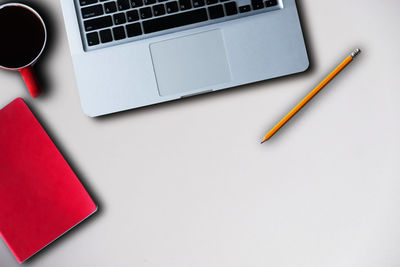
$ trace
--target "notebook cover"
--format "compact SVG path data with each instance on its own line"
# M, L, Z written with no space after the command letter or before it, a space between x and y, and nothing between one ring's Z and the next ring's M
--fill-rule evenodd
M78 179L65 160L22 99L18 98L12 102L0 111L0 234L20 264L24 261L53 241L67 231L96 211L96 206Z

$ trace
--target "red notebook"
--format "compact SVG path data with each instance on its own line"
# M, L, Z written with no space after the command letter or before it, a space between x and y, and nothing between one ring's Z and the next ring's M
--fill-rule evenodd
M0 111L0 234L20 264L24 261L56 239L96 211L96 206L74 173L22 99L18 98L12 102Z

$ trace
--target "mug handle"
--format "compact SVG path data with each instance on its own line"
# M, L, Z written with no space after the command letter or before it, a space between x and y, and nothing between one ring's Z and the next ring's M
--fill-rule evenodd
M34 98L40 95L41 94L41 90L39 86L33 70L32 66L28 66L19 70L26 85L32 97Z

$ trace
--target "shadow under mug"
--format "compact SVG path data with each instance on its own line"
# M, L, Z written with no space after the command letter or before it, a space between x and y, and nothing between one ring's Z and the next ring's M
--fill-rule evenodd
M40 57L45 47L47 39L47 32L45 24L40 15L33 9L26 5L18 3L7 3L0 6L0 34L1 38L0 45L0 68L20 72L27 87L32 97L36 97L40 95L41 91L33 71L32 67Z

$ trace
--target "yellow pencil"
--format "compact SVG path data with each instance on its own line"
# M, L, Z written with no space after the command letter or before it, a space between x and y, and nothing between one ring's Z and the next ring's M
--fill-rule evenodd
M297 105L277 124L267 133L261 142L262 143L263 143L268 140L283 126L302 108L320 91L342 70L362 51L360 49L356 49L337 67L335 68L331 74L330 74Z

